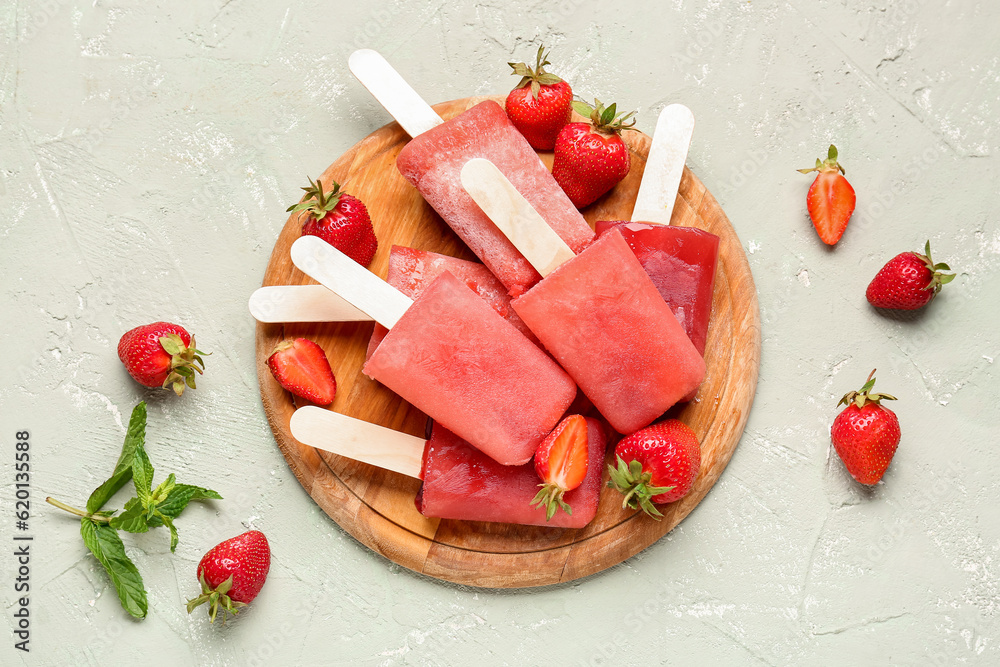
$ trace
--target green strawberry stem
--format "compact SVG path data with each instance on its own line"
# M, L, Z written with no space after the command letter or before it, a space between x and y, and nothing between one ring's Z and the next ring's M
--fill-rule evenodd
M623 115L618 113L616 102L606 107L596 97L593 106L580 100L573 101L572 106L577 113L583 116L588 117L595 131L605 134L619 134L624 130L634 130L636 112L632 111Z
M807 169L798 169L799 173L807 174L813 172L834 172L838 171L842 174L846 174L846 170L838 163L838 152L836 146L831 144L828 150L828 156L826 160L822 161L817 157L815 167Z
M621 457L617 456L617 469L613 466L608 466L610 478L607 486L617 489L624 494L622 508L642 509L645 513L655 519L660 520L663 516L651 501L653 497L671 491L674 486L660 487L652 485L652 473L643 471L641 463L635 459L627 464Z
M853 401L859 409L863 407L868 403L872 403L879 404L881 400L899 400L895 397L886 393L871 393L875 383L875 376L876 369L873 369L861 390L848 392L838 403L838 405L850 405Z
M196 349L194 336L191 336L190 345L185 345L180 335L170 333L158 339L164 350L171 355L171 369L161 387L172 389L179 396L183 394L185 385L196 389L195 373L202 374L205 365L201 356L210 354Z
M339 185L336 181L332 182L332 189L328 194L324 193L322 182L318 178L315 182L307 176L310 186L300 188L307 194L304 200L287 208L286 212L306 211L317 220L321 220L336 207L340 200L342 192Z
M942 286L954 280L957 275L942 273L942 271L951 271L950 266L946 263L939 263L935 264L932 260L929 240L926 241L924 255L917 255L924 261L926 266L932 273L931 281L922 289L927 290L933 290L936 295L941 290Z
M110 523L110 517L97 514L93 514L71 506L51 497L46 497L46 502L76 516L89 519L101 523Z
M514 89L520 89L530 84L533 98L537 100L541 85L552 85L562 82L561 78L544 70L545 66L551 64L547 58L547 54L544 50L544 46L539 46L536 58L536 65L534 69L522 62L518 63L508 62L513 70L512 74L522 77Z
M228 592L231 588L233 583L233 575L213 589L208 585L203 572L199 575L199 580L202 586L202 595L187 601L187 610L189 614L197 607L204 603L209 603L209 611L210 623L213 623L220 608L235 615L239 613L239 608L246 606L245 603L234 601L228 596ZM227 614L223 613L223 625Z
M550 483L544 483L539 485L540 489L530 504L534 506L546 508L546 521L549 521L554 515L557 509L560 508L568 514L572 516L572 509L563 499L566 490L556 484Z

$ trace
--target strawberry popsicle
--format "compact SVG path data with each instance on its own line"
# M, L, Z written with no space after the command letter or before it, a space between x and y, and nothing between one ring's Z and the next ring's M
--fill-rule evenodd
M669 226L694 126L694 119L689 109L678 103L666 107L659 116L632 214L632 222L618 221L597 221L596 230L600 235L613 226L619 230L658 290L684 328L700 354L704 354L710 318L719 245L719 237L699 229Z
M705 375L706 364L618 231L611 229L576 257L536 216L528 203L492 164L484 160L471 160L462 170L463 185L545 278L510 304L616 431L627 434L644 427L698 387Z
M553 429L576 396L576 385L556 363L505 320L489 304L450 273L444 272L413 301L319 238L305 235L292 243L291 260L301 270L386 326L389 332L364 366L364 372L505 466L529 462L538 444Z
M393 245L390 252L387 282L408 297L415 299L440 275L446 271L452 274L490 304L499 314L533 342L538 340L509 305L510 299L505 288L486 267L482 264L428 251ZM387 332L386 328L376 323L370 340L366 358L370 357Z
M581 528L595 517L601 488L605 457L606 434L598 421L588 418L588 467L583 483L562 497L572 510L571 514L559 511L547 522L545 509L530 505L541 483L531 462L518 466L502 466L436 422L429 441L315 406L306 406L294 411L290 421L290 429L295 439L306 445L423 480L415 500L417 510L427 517L572 528Z
M415 137L403 148L397 159L397 166L404 177L412 183L445 221L508 289L512 297L521 294L540 279L540 275L489 219L462 188L460 178L461 167L471 158L486 158L495 164L525 196L546 222L577 253L595 238L592 230L550 174L526 140L513 125L500 105L486 100L439 126Z
M447 121L443 121L378 53L369 49L361 49L350 55L349 66L354 74L414 139L402 149L396 161L401 174L417 188L431 206L506 287L512 297L520 294L540 279L539 274L466 194L461 185L460 174L462 166L471 158L480 157L492 160L528 198L547 224L575 251L580 251L594 239L594 233L521 133L512 124L503 108L494 101L484 101Z
M622 235L663 298L669 306L700 354L704 354L712 307L712 302L720 237L700 229L638 222L618 221L597 221L596 226L597 234L602 235L609 229L616 228Z

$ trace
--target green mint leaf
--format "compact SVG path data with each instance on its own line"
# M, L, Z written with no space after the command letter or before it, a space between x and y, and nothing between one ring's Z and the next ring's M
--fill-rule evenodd
M180 515L191 500L214 499L221 500L223 496L212 490L192 485L176 484L165 499L156 506L156 512L172 519ZM155 518L149 525L160 525Z
M118 594L121 605L133 617L141 619L147 615L148 605L146 593L141 576L133 562L129 559L117 531L109 525L97 523L84 517L81 521L81 534L85 544L106 570Z
M170 546L171 552L174 552L177 546L179 540L178 536L178 532L171 518L157 511L154 516L159 519L169 528L171 537Z
M158 504L167 498L169 494L176 485L175 476L172 472L165 481L158 486L151 495L151 504Z
M143 504L148 504L151 495L151 488L154 469L143 446L137 446L134 455L132 475L137 497L142 500Z
M133 409L121 453L111 477L93 492L87 502L86 508L88 512L93 513L101 509L104 505L131 477L135 450L144 445L147 413L145 402L141 402Z
M121 514L112 518L110 522L111 527L117 530L121 530L132 533L140 533L147 532L150 527L146 514L146 508L138 498L134 498L127 502Z

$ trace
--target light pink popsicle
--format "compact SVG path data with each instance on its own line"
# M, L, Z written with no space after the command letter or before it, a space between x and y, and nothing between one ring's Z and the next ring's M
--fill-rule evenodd
M462 187L460 173L465 163L472 158L486 158L493 162L531 203L546 222L575 252L579 252L594 239L594 233L546 168L523 136L513 125L500 105L492 101L485 101L436 127L414 137L402 150L397 159L397 166L402 175L414 185L444 220L507 288L511 296L520 295L540 279L540 275L482 211Z
M488 303L451 274L445 271L419 296L387 334L364 367L366 373L503 465L521 465L530 460L539 443L556 425L577 394L574 382L555 362L498 314Z
M580 254L561 265L525 294L512 300L511 305L558 362L576 381L583 392L618 432L628 434L648 425L678 401L695 390L704 378L706 367L702 358L618 230L611 229Z

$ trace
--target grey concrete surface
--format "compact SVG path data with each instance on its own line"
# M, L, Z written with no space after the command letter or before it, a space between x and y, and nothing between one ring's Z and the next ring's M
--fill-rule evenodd
M0 7L0 256L2 381L0 385L0 585L5 627L15 627L13 437L26 428L32 440L31 652L16 651L12 635L0 633L3 665L300 665L999 664L1000 520L998 480L1000 241L996 202L1000 144L1000 12L994 4L969 0L809 0L733 2L694 0L608 5L589 0L518 3L379 0L364 2L16 0ZM274 240L305 176L315 174L389 118L346 70L346 57L357 46L378 48L433 102L510 89L506 60L529 58L542 39L577 93L639 109L639 127L650 132L658 109L675 100L691 106L698 121L689 164L722 203L745 245L758 287L763 325L763 359L756 402L732 462L708 498L670 535L621 566L572 584L531 591L476 591L417 576L369 552L324 515L299 486L274 445L259 402L248 295L259 285ZM126 617L103 571L83 547L76 522L41 502L47 494L81 504L113 464L131 407L142 398L150 401L149 453L160 471L217 488L227 500L190 508L179 521L181 544L172 556L162 530L125 539L149 590L150 616L140 623ZM216 628L182 606L196 592L195 565L206 548L249 525L265 530L273 546L273 571L259 599L235 622ZM902 424L903 442L882 484L867 492L850 480L828 442L837 398L860 385L874 366ZM114 352L119 335L133 325L162 318L184 322L212 354L200 387L179 400L129 381ZM951 262L959 276L925 312L904 319L879 315L864 302L864 287L885 260L930 238L938 260ZM806 217L804 198L810 179L798 173L835 141L860 203L846 234L835 250L821 246Z

